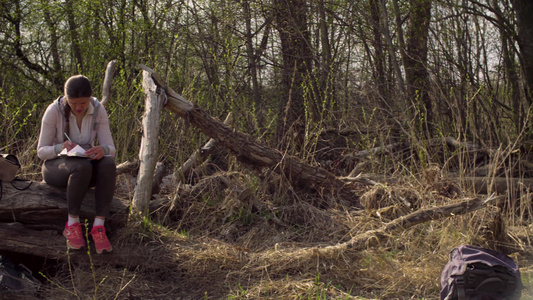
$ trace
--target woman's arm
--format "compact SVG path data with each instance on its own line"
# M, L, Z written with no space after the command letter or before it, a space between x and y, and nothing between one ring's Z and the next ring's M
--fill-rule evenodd
M58 118L58 113L54 110L58 109L51 104L47 109L44 114L42 119L39 140L37 148L37 153L39 158L43 160L52 159L56 158L61 151L62 143L57 143L56 139L57 133L57 129L61 124L57 123L61 121Z
M99 146L102 146L106 155L114 156L116 152L116 148L115 147L110 129L109 121L107 113L103 106L99 108L100 110L97 117L98 127L97 135Z

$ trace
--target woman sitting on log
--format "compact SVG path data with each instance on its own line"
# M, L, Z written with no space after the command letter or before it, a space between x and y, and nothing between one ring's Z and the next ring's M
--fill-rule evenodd
M115 148L109 125L107 113L104 107L92 95L92 90L90 82L87 77L80 75L69 77L64 86L64 94L47 107L43 117L38 145L38 157L44 161L42 172L44 181L50 185L57 187L66 187L68 218L63 234L66 238L68 247L74 249L80 249L86 246L79 215L82 202L89 187L95 187L95 217L90 234L94 242L97 253L110 252L112 247L107 237L104 222L109 212L109 207L114 195L116 179L116 168L114 158ZM93 145L97 138L99 145Z

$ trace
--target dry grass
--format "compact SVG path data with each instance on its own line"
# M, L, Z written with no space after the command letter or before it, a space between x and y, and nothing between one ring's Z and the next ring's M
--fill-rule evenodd
M252 174L219 172L192 186L184 185L165 189L149 221L131 224L112 233L111 238L117 249L138 249L132 259L119 266L105 263L105 256L93 266L87 258L87 263L73 266L61 265L49 279L56 284L46 284L41 296L48 299L208 299L438 299L440 273L450 250L462 243L491 247L497 244L490 239L491 222L499 209L489 208L467 215L429 222L392 234L377 245L360 251L344 250L316 252L317 247L335 245L353 236L382 226L384 222L418 208L448 203L467 193L451 183L407 179L396 184L362 188L353 195L360 196L367 210L336 204L325 208L315 205L323 202L316 194L290 187L280 178L269 177L266 184ZM533 233L533 227L524 219L521 225L508 223L505 246L521 267L524 283L530 287L524 293L523 299L533 298L532 275L533 255L530 237Z

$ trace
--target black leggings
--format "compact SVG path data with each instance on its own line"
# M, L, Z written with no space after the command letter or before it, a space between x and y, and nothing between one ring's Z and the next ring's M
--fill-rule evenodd
M87 191L91 187L95 187L95 216L108 217L110 204L114 195L116 180L116 166L113 157L104 157L99 160L91 160L83 158L69 157L62 157L45 161L42 170L44 181L49 184L56 187L67 187L67 197L68 213L79 217L81 205Z

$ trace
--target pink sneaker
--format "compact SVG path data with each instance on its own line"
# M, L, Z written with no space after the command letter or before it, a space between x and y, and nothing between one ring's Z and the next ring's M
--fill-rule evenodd
M95 245L96 251L98 254L102 254L104 250L108 252L112 252L112 247L106 235L106 232L104 226L93 226L93 227L90 233L94 241Z
M67 241L67 246L71 249L80 249L86 246L85 241L82 231L81 224L79 223L75 223L69 226L68 225L68 221L63 232L63 236L66 237Z

